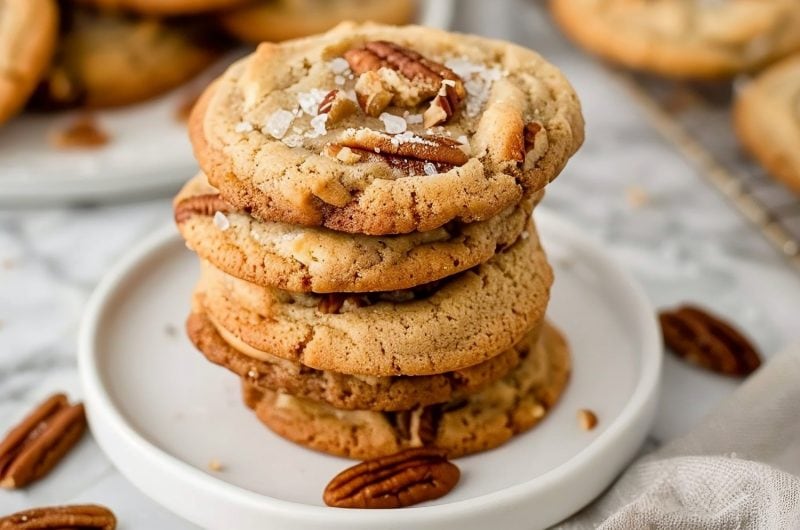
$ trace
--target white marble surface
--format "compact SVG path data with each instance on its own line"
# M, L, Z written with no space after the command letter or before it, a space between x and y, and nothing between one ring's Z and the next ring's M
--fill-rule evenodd
M697 301L731 317L754 338L767 356L800 339L797 316L800 311L800 275L653 129L622 88L603 68L566 45L528 1L486 2L464 0L455 24L458 29L512 40L534 47L565 70L581 96L588 125L586 145L559 179L548 189L547 203L606 245L610 252L639 278L656 307L688 301ZM168 198L144 202L100 207L0 211L0 430L10 425L45 395L60 389L80 399L75 357L77 328L84 303L105 269L138 239L172 218ZM74 452L45 480L22 492L0 492L0 515L39 504L95 502L110 506L119 516L121 529L180 530L195 528L159 507L119 476L88 435ZM684 432L735 388L735 382L691 369L667 356L662 405L652 437L654 444ZM637 206L627 199L632 188L647 195L647 203Z

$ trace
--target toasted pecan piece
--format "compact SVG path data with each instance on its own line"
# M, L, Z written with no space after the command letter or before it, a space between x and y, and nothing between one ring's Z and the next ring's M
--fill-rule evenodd
M181 223L187 220L194 215L200 215L213 216L216 212L229 213L236 211L231 205L223 199L219 193L213 193L188 197L177 203L174 208L174 219L177 224Z
M761 365L761 356L748 338L720 317L712 314L696 306L685 305L671 311L662 311L659 315L664 341L667 347L677 355L690 363L721 374L739 377L749 375Z
M96 505L72 505L70 506L57 506L36 508L23 511L4 517L0 518L0 530L116 530L116 518L110 510L102 506Z
M402 451L392 455L368 460L345 470L332 479L324 491L323 500L330 506L352 508L391 508L404 507L438 498L446 494L454 488L460 477L460 472L457 466L448 461L444 451L431 448L415 448Z
M23 487L46 475L78 441L86 429L86 419L82 404L70 405L64 394L55 394L43 402L6 435L0 444L0 487L11 489Z

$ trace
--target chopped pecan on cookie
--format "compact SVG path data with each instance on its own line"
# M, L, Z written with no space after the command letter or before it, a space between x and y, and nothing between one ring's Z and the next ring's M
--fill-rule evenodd
M349 129L340 134L336 142L325 147L325 155L342 160L344 156L355 156L354 161L363 162L371 161L387 163L390 167L398 169L410 176L417 175L430 175L448 171L467 162L469 157L465 152L462 144L444 136L418 135L408 132L392 135L368 129ZM343 156L342 149L349 149Z
M424 114L424 126L428 128L445 122L460 108L466 97L466 92L462 79L449 68L437 62L428 59L414 51L389 41L371 41L358 48L348 50L344 55L354 73L360 75L355 88L359 103L364 111L371 116L377 117L391 102L401 107L415 107L425 101L433 99Z
M717 373L734 376L747 376L761 365L760 355L749 339L721 318L695 306L685 305L671 311L662 311L659 315L664 341L667 347L677 355L688 362Z
M174 219L177 224L185 221L194 215L214 215L218 212L226 213L230 213L234 211L233 207L222 198L219 193L208 194L188 197L181 200L174 206Z
M79 440L86 428L86 421L82 404L70 405L65 395L57 394L44 401L19 424L11 430L0 443L0 487L11 489L24 487L47 474L75 444Z
M332 479L324 491L323 499L329 506L349 508L395 508L409 506L441 497L453 489L459 480L460 474L458 467L448 461L444 451L430 448L416 448L402 451L392 455L365 461L342 472Z

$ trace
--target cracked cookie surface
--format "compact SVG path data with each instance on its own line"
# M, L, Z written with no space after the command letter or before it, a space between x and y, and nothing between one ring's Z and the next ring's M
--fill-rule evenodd
M373 235L395 234L432 230L452 221L470 222L487 219L539 190L557 175L583 141L583 122L577 97L561 73L536 53L508 43L425 28L343 24L324 35L277 44L263 43L254 54L236 63L202 95L190 118L190 135L201 167L228 202L260 219Z
M588 50L626 66L672 77L707 79L729 77L744 71L750 71L800 48L800 3L795 0L733 0L711 1L689 0L550 0L550 5L555 19L568 35Z
M54 51L58 29L58 10L54 0L0 0L0 125L12 117L23 107L46 70Z
M390 454L409 447L429 446L443 449L453 458L494 448L506 442L515 435L529 430L544 418L565 390L571 370L570 352L566 340L552 325L546 324L536 347L505 377L491 384L481 391L453 402L401 412L349 411L339 410L324 404L276 392L259 389L243 381L243 400L272 431L296 443L326 453L358 459L372 458Z
M440 281L406 290L355 294L318 294L296 293L260 286L232 277L203 261L201 279L196 290L204 298L203 309L216 326L227 331L257 351L299 362L312 368L362 375L427 375L456 370L482 362L510 348L543 319L553 276L532 224L528 235L481 265Z
M266 360L264 353L257 353L260 359L246 355L250 348L223 330L225 337L199 309L190 315L186 325L189 338L208 360L226 368L244 379L255 388L278 391L328 404L339 409L362 409L387 411L402 410L455 400L477 391L508 374L535 345L539 334L539 326L531 331L514 347L479 364L456 371L424 376L365 377L317 370L277 357Z
M260 221L243 212L237 211L221 197L202 174L189 181L174 201L175 220L188 246L200 256L228 274L261 285L294 291L331 292L360 292L404 289L427 283L458 273L488 260L499 250L513 244L524 232L535 199L528 199L519 205L510 207L488 220L469 224L452 223L428 232L383 237L345 234L322 228L293 226L284 223Z
M800 110L800 57L793 56L767 69L741 90L737 95L734 107L734 119L736 133L745 146L773 176L781 181L800 196Z

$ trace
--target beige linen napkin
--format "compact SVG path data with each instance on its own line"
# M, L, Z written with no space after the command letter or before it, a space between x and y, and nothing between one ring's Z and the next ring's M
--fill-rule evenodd
M702 421L694 431L637 460L599 500L557 527L566 530L601 529L680 529L727 530L731 529L800 530L800 344L771 360L738 388L734 395Z

